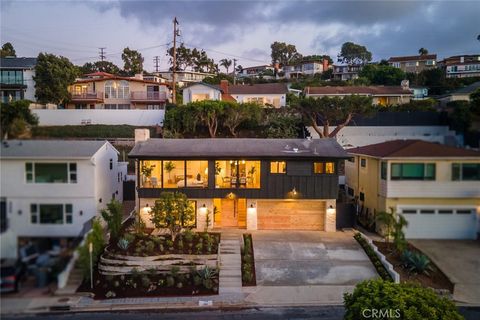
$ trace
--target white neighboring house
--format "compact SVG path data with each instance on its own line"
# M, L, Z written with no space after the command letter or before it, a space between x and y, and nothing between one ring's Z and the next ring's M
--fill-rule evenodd
M287 85L283 83L271 83L248 85L230 85L227 80L222 80L220 85L213 85L202 83L193 84L184 88L183 91L183 102L186 104L191 102L207 100L212 100L235 101L239 103L255 102L263 106L267 105L271 105L277 108L284 107L286 106L286 95L288 91Z
M33 79L35 75L35 68L37 60L36 58L29 58L23 57L19 58L15 57L7 57L1 58L0 71L1 101L5 103L10 101L14 101L26 99L32 101L36 101L35 92L35 83Z
M1 230L0 237L2 258L7 257L16 258L20 241L43 238L54 239L64 239L78 237L84 228L112 198L122 201L123 181L126 177L127 172L125 163L118 162L118 152L108 141L24 140L11 140L2 142L0 159L1 169Z

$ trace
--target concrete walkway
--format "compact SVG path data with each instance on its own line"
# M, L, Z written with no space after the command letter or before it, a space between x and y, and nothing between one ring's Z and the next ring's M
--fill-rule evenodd
M450 280L454 285L453 299L458 302L480 306L480 241L470 240L409 240L412 244L427 255L442 271Z
M219 277L219 294L240 293L242 292L241 256L240 247L240 235L236 234L222 233L219 249L220 270Z

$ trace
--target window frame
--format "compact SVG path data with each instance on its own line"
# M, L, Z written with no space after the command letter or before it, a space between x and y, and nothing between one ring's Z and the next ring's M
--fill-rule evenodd
M455 162L451 164L451 180L454 181L480 181L480 163L457 162L456 162ZM464 166L467 165L473 165L477 166L477 170L479 171L477 174L477 178L473 179L465 179L464 176ZM458 174L458 177L455 177L456 174Z
M287 171L287 161L270 161L270 168L269 173L274 175L278 174L282 175L286 175ZM284 164L283 166L284 170L282 173L280 169L282 163ZM276 170L272 171L272 165L274 165L276 166Z
M78 169L77 162L39 162L29 161L25 163L24 168L25 172L24 177L24 182L27 184L78 184ZM65 164L67 169L66 178L67 176L67 182L36 182L36 168L35 168L37 164ZM75 168L72 171L72 165ZM29 169L29 165L31 168ZM31 177L28 176L31 175Z
M389 177L391 181L436 181L436 163L406 162L396 162L391 164L390 176ZM404 165L422 165L423 173L422 177L404 177ZM428 176L427 174L429 169L427 168L433 168L433 176ZM395 168L399 165L399 172L398 176L394 176Z
M314 161L313 164L313 174L318 175L333 175L337 173L337 167L336 162L332 161ZM327 164L332 164L333 166L333 172L327 172ZM322 172L317 172L317 165L320 165L321 171Z

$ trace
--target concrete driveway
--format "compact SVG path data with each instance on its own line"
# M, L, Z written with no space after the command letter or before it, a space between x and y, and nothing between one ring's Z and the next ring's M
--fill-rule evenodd
M330 233L314 231L258 231L252 233L254 250L257 286L297 286L330 285L339 286L354 285L361 281L379 276L363 250L353 238L353 232L340 232Z
M412 244L422 251L441 269L454 285L454 293L453 298L457 301L470 304L480 305L480 241L468 240L410 240Z

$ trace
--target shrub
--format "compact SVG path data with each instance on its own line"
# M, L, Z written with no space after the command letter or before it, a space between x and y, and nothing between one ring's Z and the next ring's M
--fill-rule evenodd
M405 250L401 256L404 267L408 269L412 273L424 274L429 275L429 273L432 269L431 262L427 256L419 252L413 252L409 250Z
M184 247L183 240L179 240L177 243L177 245L178 249L182 251Z
M190 229L186 229L183 233L183 236L187 242L191 242L193 239L193 234L194 234Z
M376 254L372 248L367 242L361 235L360 233L355 233L354 237L359 243L365 251L367 255L368 256L375 267L380 277L386 281L392 281L392 279L390 275L381 262Z
M108 291L105 295L106 298L112 298L116 297L116 293L113 291Z
M122 238L117 242L117 246L121 249L125 251L128 249L130 243L127 239L123 238Z
M117 240L121 230L123 214L123 205L118 201L113 199L107 204L107 208L101 211L101 215L107 224L108 229L110 233L110 236L113 241Z
M202 252L203 248L203 243L199 242L195 247L198 255L199 254Z
M129 243L133 243L135 240L135 236L134 234L126 233L123 236L123 238L127 240Z
M207 267L206 265L204 268L196 272L201 279L201 282L205 288L210 289L212 289L214 284L213 280L219 272L215 269Z
M202 284L203 278L202 280L201 276L197 275L195 275L193 279L195 287L196 286L198 286Z
M178 266L172 266L170 270L170 275L173 277L177 277L179 273L180 269Z
M363 312L368 309L376 309L385 312L392 312L394 315L399 314L398 319L427 319L431 320L442 319L457 320L464 319L458 312L454 303L446 298L438 296L432 289L423 288L417 284L409 283L396 284L391 282L378 279L361 282L357 285L353 293L346 293L344 296L344 301L346 312L344 318L348 320L371 319L371 314Z
M167 287L171 287L174 286L175 282L175 279L171 276L167 276L166 279L166 283Z
M145 275L141 277L141 282L143 287L147 288L150 287L151 281L149 277Z
M152 254L154 253L155 247L155 243L152 241L147 241L145 245L145 250L146 248L147 253Z
M173 244L174 244L172 240L168 240L167 239L166 244L169 249L173 249Z
M99 257L102 253L105 245L103 229L100 223L97 219L94 218L91 232L88 234L84 244L77 249L79 254L78 261L81 270L85 280L87 281L90 280L90 262L89 243L92 243L93 247L92 257L93 263L94 268L98 261Z

